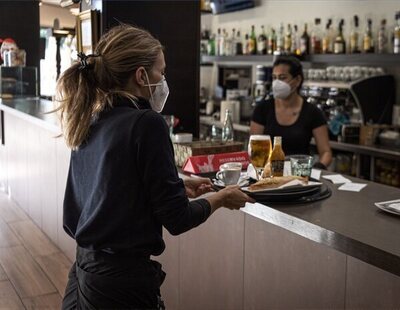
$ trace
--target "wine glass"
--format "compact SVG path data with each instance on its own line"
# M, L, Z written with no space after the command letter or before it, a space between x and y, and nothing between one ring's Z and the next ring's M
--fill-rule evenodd
M248 153L252 164L256 170L259 179L262 174L265 166L272 150L272 146L271 139L269 135L251 135L249 140L248 149Z
M163 115L163 117L167 124L169 129L169 133L172 140L173 137L173 129L175 125L175 116L173 115Z

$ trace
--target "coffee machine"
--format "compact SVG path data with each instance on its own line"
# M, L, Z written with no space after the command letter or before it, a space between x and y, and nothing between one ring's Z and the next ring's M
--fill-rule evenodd
M334 140L341 134L343 125L347 126L352 125L358 126L368 124L392 124L392 113L396 93L394 76L381 74L379 75L365 77L352 81L312 80L305 80L302 87L301 94L306 97L308 102L314 104L324 112L328 123L330 138Z

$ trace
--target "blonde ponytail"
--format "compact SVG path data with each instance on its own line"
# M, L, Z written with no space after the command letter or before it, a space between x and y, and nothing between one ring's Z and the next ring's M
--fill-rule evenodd
M84 64L77 62L64 72L58 81L57 85L56 100L60 106L56 109L60 112L64 140L71 149L77 149L89 136L90 125L94 117L108 106L112 106L114 95L122 96L134 99L134 95L125 90L130 77L135 73L136 69L142 66L147 70L151 69L163 48L159 41L148 32L142 29L124 24L112 28L100 39L95 52L96 57L86 57Z

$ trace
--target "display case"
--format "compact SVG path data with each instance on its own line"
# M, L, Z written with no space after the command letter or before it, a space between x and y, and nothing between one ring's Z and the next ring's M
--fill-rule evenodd
M38 97L37 71L37 67L10 67L0 66L0 98L30 97Z

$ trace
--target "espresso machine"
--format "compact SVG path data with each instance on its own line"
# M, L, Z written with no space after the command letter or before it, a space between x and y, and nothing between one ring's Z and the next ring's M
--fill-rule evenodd
M302 87L301 94L306 97L308 102L314 104L324 112L328 123L330 138L337 141L338 136L350 140L345 142L351 142L356 143L358 139L356 132L358 128L362 125L369 124L392 124L392 112L395 101L395 81L393 76L384 74L372 76L363 77L353 81L311 80L305 80ZM354 141L350 141L352 136L354 136Z

